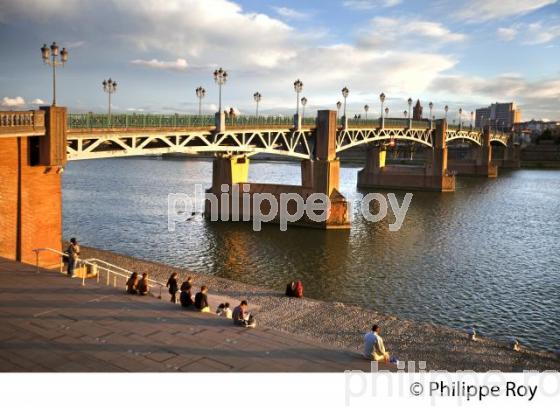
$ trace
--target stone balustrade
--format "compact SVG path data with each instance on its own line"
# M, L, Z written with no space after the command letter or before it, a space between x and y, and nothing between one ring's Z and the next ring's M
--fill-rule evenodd
M26 136L41 135L45 133L45 115L44 111L37 110L35 111L0 111L0 137L9 137Z

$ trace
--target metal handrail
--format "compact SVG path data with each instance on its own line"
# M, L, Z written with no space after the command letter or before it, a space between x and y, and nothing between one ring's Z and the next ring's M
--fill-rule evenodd
M110 263L106 261L96 258L83 259L78 258L75 263L91 266L92 270L96 272L96 275L97 283L100 283L100 274L97 273L100 269L106 271L106 285L110 287L111 281L111 275L113 275L113 287L117 287L117 276L127 280L132 271ZM36 252L36 263L37 273L40 269L39 264L39 253L45 251L54 253L61 256L60 272L63 272L63 268L64 264L62 258L66 256L68 258L68 254L52 248L36 248L31 251ZM162 294L162 288L167 286L165 284L148 278L149 283L154 286L159 286L159 297L161 300ZM84 274L82 278L82 286L85 286L86 275ZM119 269L122 272L118 272L113 269ZM107 266L100 266L101 263Z

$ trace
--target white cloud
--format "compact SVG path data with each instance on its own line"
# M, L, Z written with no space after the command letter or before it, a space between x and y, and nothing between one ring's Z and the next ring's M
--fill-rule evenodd
M497 29L497 34L499 38L505 41L511 41L516 37L518 33L517 29L516 29L512 27L501 27Z
M525 40L524 44L534 45L539 44L543 44L548 43L560 37L560 24L554 24L543 22L538 22L532 23L525 27L526 29L524 35Z
M37 105L41 105L45 104L45 101L39 98L36 98L31 101L31 104Z
M286 19L299 20L305 19L309 17L310 16L306 13L293 9L285 7L273 7L273 8L278 15Z
M1 100L0 106L9 108L18 107L24 106L26 103L23 97L19 96L15 97L3 97L2 102Z
M533 81L529 81L517 74L503 74L492 78L488 78L460 75L439 77L432 83L430 90L437 92L446 92L452 95L467 96L472 101L483 101L487 103L495 101L515 101L521 107L524 118L547 116L560 119L560 109L556 107L560 96L560 81L556 78L547 78Z
M375 9L381 7L392 7L400 4L402 0L344 0L343 3L344 6L355 10L370 10Z
M131 61L131 64L152 68L176 71L183 71L188 68L188 64L186 60L187 59L179 58L174 61L164 61L156 59L147 60L137 59Z
M472 22L480 22L527 14L534 11L549 5L556 3L556 0L471 0L464 3L464 6L458 11L456 15L459 19L463 19ZM454 7L457 3L454 1L449 3Z
M467 38L464 34L452 32L440 23L438 22L407 18L406 17L398 18L377 17L370 20L370 26L359 33L360 44L364 46L386 48L402 48L409 49L411 43L417 44L420 42L424 47L431 46L438 46L446 43L462 41Z

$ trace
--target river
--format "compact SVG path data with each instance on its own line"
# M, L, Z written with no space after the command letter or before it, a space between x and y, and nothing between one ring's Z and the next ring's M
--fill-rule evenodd
M70 162L63 176L63 218L65 239L75 235L83 244L187 268L198 272L265 286L282 291L289 280L302 279L308 297L360 305L403 318L463 328L474 325L480 334L498 339L514 336L523 344L536 349L551 349L560 347L560 171L532 170L502 171L497 179L458 178L456 193L415 192L400 231L391 232L388 227L395 217L376 223L368 222L354 208L352 229L347 231L325 231L292 227L282 233L277 225L265 225L261 232L254 232L250 223L211 223L197 218L179 225L174 232L168 232L167 199L169 193L193 193L196 184L211 185L212 163L207 160L163 160L151 158L129 158ZM250 181L293 184L300 183L300 164L253 161L250 167ZM358 168L348 166L341 169L341 190L351 201L359 197L356 182ZM399 204L405 192L398 192Z

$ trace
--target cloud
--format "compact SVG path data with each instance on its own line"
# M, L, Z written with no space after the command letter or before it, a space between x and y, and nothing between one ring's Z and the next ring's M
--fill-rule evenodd
M465 5L456 13L456 17L471 22L481 22L527 14L542 8L556 3L556 0L471 0L463 4ZM449 4L455 6L457 2L454 1Z
M36 98L31 101L31 104L36 105L41 105L45 104L45 101L39 98Z
M374 17L369 23L369 27L361 31L358 36L360 45L367 47L390 48L396 48L394 47L409 49L411 48L411 44L422 45L423 47L432 46L436 47L446 43L462 41L467 38L464 34L452 32L440 23L417 19L413 19L404 17L400 18Z
M273 7L273 8L278 15L286 19L299 20L307 19L309 16L309 14L289 8L285 7Z
M532 45L543 44L548 43L560 37L560 24L555 24L548 22L544 22L541 21L533 23L523 27L525 28L524 35L524 44Z
M505 41L511 41L516 37L518 33L517 29L516 29L512 27L507 28L505 27L501 27L497 29L497 34L499 38Z
M2 102L1 100L0 106L9 108L18 107L24 106L26 103L23 97L19 96L15 97L3 97Z
M155 59L148 60L136 59L131 61L131 64L152 68L159 69L177 71L183 71L187 69L188 65L186 59L179 58L174 61L163 61Z
M527 80L517 74L503 74L492 78L487 78L459 75L438 77L431 85L431 90L439 92L447 92L454 95L468 96L473 101L483 101L487 103L495 101L515 101L521 107L524 118L528 118L546 116L560 119L560 110L555 106L560 98L560 80L556 78L548 78L532 81Z
M402 0L344 0L343 5L348 8L356 10L372 10L381 7L392 7L400 4Z

